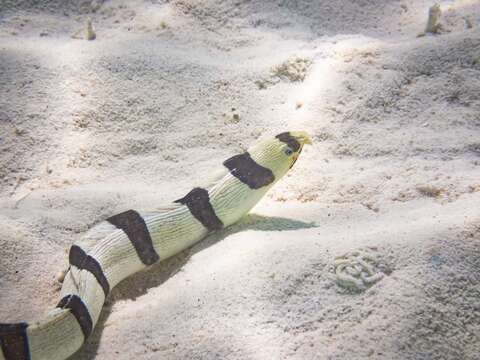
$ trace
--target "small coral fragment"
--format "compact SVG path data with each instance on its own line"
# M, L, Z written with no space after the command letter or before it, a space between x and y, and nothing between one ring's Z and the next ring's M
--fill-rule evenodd
M434 4L433 6L429 8L429 11L427 25L425 31L427 33L438 33L441 28L441 24L439 23L441 15L441 9L439 4Z
M424 36L429 33L432 34L438 34L442 30L442 26L440 23L440 19L442 12L439 4L435 4L429 8L428 18L426 27L425 31L417 35L417 37L420 37Z
M87 40L92 40L96 39L96 33L94 32L92 23L91 19L87 19L86 26L86 33L85 35Z

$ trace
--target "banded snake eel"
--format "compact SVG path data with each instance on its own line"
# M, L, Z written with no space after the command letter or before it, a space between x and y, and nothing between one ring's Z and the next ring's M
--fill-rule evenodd
M92 332L98 320L105 300L112 288L125 278L151 265L174 255L198 242L210 233L235 223L251 209L279 179L283 177L296 161L304 145L312 143L306 132L286 132L259 142L242 154L236 155L223 162L223 177L206 188L195 187L183 197L175 201L169 206L148 212L131 210L112 216L96 225L77 243L71 246L69 253L69 268L65 276L60 293L61 298L56 307L37 322L0 323L0 360L58 360L65 359L77 351Z

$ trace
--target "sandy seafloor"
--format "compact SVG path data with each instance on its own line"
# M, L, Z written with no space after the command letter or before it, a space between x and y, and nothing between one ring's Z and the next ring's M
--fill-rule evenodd
M149 209L181 197L195 185L204 184L223 160L245 149L259 137L288 130L307 130L315 144L305 149L294 168L240 224L212 236L191 249L121 283L110 295L94 334L72 359L480 359L480 2L471 0L442 2L442 34L417 37L424 29L431 0L290 0L54 1L1 1L0 18L0 318L3 323L37 319L59 301L55 275L67 266L66 249L96 222L128 208ZM344 293L329 276L335 256L364 246L376 246L392 272L363 293ZM71 38L91 17L98 37L93 41Z

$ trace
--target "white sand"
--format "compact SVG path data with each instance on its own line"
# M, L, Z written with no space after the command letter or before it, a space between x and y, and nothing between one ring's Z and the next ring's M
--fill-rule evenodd
M249 146L260 136L298 129L310 131L316 143L305 150L289 176L280 182L245 221L209 238L197 246L120 284L112 293L91 339L73 359L480 359L480 1L471 0L442 2L444 34L416 38L425 28L430 0L308 1L236 0L79 2L78 1L3 1L0 23L0 322L35 320L59 301L54 275L67 266L66 249L94 223L127 208L149 209L182 196L195 185L204 183L223 160ZM342 293L329 277L334 257L363 246L376 246L393 272L365 292L357 294ZM98 37L93 42L70 37L91 17Z

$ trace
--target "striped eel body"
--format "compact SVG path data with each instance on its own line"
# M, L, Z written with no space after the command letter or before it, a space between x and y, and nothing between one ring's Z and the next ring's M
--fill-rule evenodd
M157 262L176 254L197 242L213 231L221 229L234 223L247 213L280 178L293 166L305 143L311 143L306 132L286 132L258 143L246 152L232 157L223 162L225 175L218 181L207 188L196 187L169 207L148 212L129 210L106 219L89 230L79 243L71 246L69 253L69 269L65 277L61 291L61 299L56 307L38 322L26 323L0 324L0 360L57 360L67 358L79 349L91 333L98 320L105 300L112 288L125 278Z

